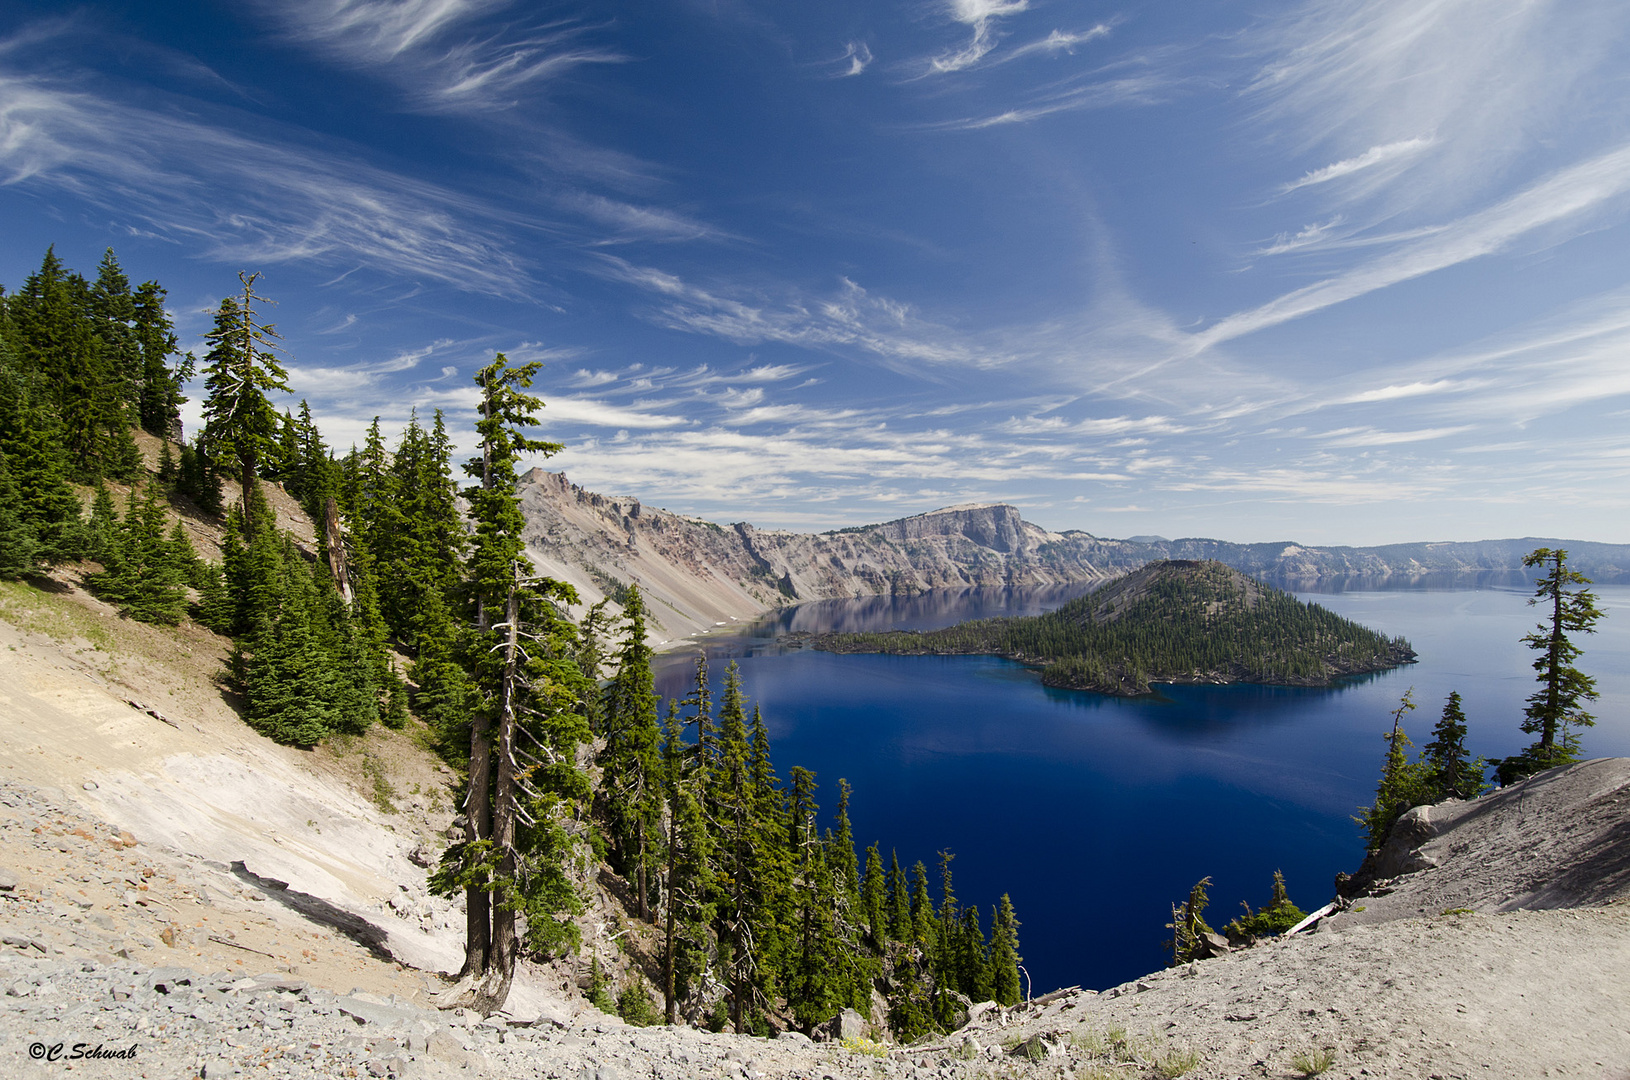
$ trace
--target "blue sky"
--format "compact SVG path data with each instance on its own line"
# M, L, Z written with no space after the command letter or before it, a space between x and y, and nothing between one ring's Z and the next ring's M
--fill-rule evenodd
M49 246L87 274L110 244L133 279L164 283L185 345L194 349L240 269L260 270L288 348L291 383L342 447L379 414L387 430L439 406L467 433L475 370L496 352L540 361L547 433L568 447L548 464L588 487L711 518L811 530L876 521L962 502L1004 500L1056 530L1338 543L1547 535L1630 542L1630 7L1617 0L1336 0L1107 3L989 0L543 4L497 0L250 0L235 5L11 2L0 13L0 279L15 289Z

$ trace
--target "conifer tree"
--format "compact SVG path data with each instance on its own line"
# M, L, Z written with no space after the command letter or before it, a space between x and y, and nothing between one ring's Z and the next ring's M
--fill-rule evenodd
M1595 624L1604 614L1596 607L1594 593L1574 586L1591 584L1589 578L1567 567L1567 550L1540 548L1523 557L1524 567L1549 567L1538 583L1530 605L1546 604L1550 608L1548 623L1541 623L1522 641L1540 654L1532 664L1541 687L1528 700L1521 730L1539 738L1521 753L1499 761L1497 772L1503 784L1539 771L1579 760L1578 733L1569 729L1593 726L1595 717L1584 709L1584 702L1597 700L1596 681L1573 665L1582 652L1569 635L1595 632Z
M575 927L567 917L581 907L570 880L570 864L579 857L582 811L589 797L588 783L576 764L577 746L589 737L580 702L591 692L575 663L576 629L561 612L577 595L565 583L531 577L521 534L524 524L517 495L517 458L524 452L553 453L561 446L528 437L522 429L536 426L540 400L526 393L539 366L536 362L512 368L501 353L475 376L482 393L477 427L482 454L465 468L481 482L466 489L475 526L475 544L468 571L477 631L469 649L473 708L465 815L465 840L449 849L435 883L439 889L463 888L466 895L467 923L465 993L470 1005L487 1014L499 1008L508 995L521 942L517 933L516 913L526 914L527 946L548 955L575 940Z
M149 483L140 503L133 488L128 496L124 520L104 543L106 570L95 578L96 590L119 607L121 613L142 622L177 625L185 611L185 589L193 554L183 532L180 540L186 549L178 550L166 524L165 502L157 483Z
M262 322L257 306L269 302L252 290L260 274L239 273L242 290L241 297L225 297L216 313L214 328L205 336L211 347L205 358L207 396L203 409L205 421L200 443L210 464L236 464L246 503L262 462L275 454L277 415L266 396L271 391L287 391L287 374L275 354L277 333L272 324Z
M601 712L605 743L601 752L602 786L618 868L629 878L634 887L640 918L650 920L650 892L659 836L662 788L659 755L660 733L657 716L658 697L650 664L652 652L647 642L643 598L637 587L630 587L623 610L623 638L614 675L604 690Z
M141 427L152 435L165 439L181 440L179 406L187 400L181 393L181 388L192 376L196 362L189 352L172 368L168 362L179 344L165 306L166 291L155 281L147 281L138 287L133 296L133 335L140 354L141 375L137 409Z
M37 548L33 536L24 523L18 510L21 500L21 494L13 478L4 452L0 450L0 580L12 580L28 574L35 568Z
M1401 724L1402 716L1415 708L1411 689L1403 695L1398 708L1394 711L1391 731L1386 735L1387 751L1374 802L1356 817L1365 835L1367 850L1372 853L1379 850L1397 819L1410 809L1421 804L1425 796L1424 771L1419 763L1410 761L1408 751L1412 744Z
M887 908L888 888L878 846L874 843L867 847L863 887L863 905L869 934L874 948L881 952L886 949L889 939Z
M1447 699L1440 719L1433 731L1434 739L1423 747L1422 764L1426 770L1427 801L1434 803L1446 798L1469 799L1481 793L1486 787L1483 777L1485 764L1482 759L1473 760L1466 747L1467 721L1459 692L1452 692Z
M1017 930L1019 923L1008 895L1004 893L998 907L993 910L989 955L991 999L1004 1006L1016 1004L1021 998L1019 971L1022 958L1018 953L1019 945Z
M84 531L84 553L87 558L107 565L111 557L115 555L118 544L118 533L120 521L111 493L105 484L99 480L94 488L92 503Z
M911 917L910 894L906 877L899 863L897 851L891 848L891 863L888 875L888 932L891 939L897 941L908 941L913 939L913 926Z
M686 745L683 733L686 723L675 708L670 708L663 746L663 760L668 828L665 851L663 976L665 1017L668 1024L677 1024L679 1000L689 996L693 982L707 969L708 929L712 921L710 858L711 842L703 805L704 776L694 747Z

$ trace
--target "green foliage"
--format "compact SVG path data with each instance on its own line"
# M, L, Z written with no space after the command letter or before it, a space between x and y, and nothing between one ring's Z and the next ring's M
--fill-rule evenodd
M661 1022L661 1015L654 1005L648 992L640 979L633 977L620 991L616 1001L616 1014L629 1024L638 1027L652 1026Z
M1304 919L1306 914L1289 899L1282 872L1275 869L1271 897L1268 904L1253 913L1248 903L1242 901L1241 905L1245 910L1244 916L1235 918L1223 930L1230 940L1241 941L1281 934Z
M214 328L205 336L211 348L205 357L207 397L203 409L205 424L199 440L207 461L222 464L230 462L237 466L246 500L262 460L275 460L278 416L265 395L273 391L287 391L287 375L275 354L275 341L279 336L271 324L263 322L256 305L268 302L252 290L259 274L239 273L242 295L224 298L216 312Z
M1019 942L1017 932L1020 923L1017 919L1009 896L1004 893L997 908L993 911L989 966L991 999L1006 1007L1015 1004L1021 999L1019 968L1023 958L1018 954Z
M1539 738L1522 752L1497 762L1497 773L1504 784L1539 771L1580 760L1578 728L1594 726L1595 717L1584 709L1584 703L1596 700L1595 680L1573 665L1582 652L1569 635L1595 632L1595 624L1605 614L1596 606L1594 593L1574 586L1590 584L1590 579L1566 566L1567 550L1539 548L1523 558L1525 567L1550 566L1539 580L1530 605L1546 604L1550 608L1548 624L1541 623L1522 641L1540 654L1532 664L1541 688L1529 697L1521 730Z
M1402 716L1415 709L1411 689L1406 691L1392 717L1392 728L1385 736L1387 748L1374 802L1353 819L1360 824L1365 837L1367 852L1374 853L1380 849L1398 818L1414 807L1426 803L1430 794L1426 766L1410 760L1408 750L1413 746L1401 724Z
M93 589L131 619L174 626L185 613L186 589L195 559L184 530L167 530L166 503L158 484L149 482L139 503L135 489L130 490L123 522L111 520L111 499L104 488L99 487L91 518L91 543L103 559L105 570L89 579Z
M37 547L32 533L24 523L18 509L21 499L20 492L13 478L4 453L0 451L0 580L10 580L22 577L35 568Z
M1298 1051L1291 1056L1290 1065L1304 1077L1311 1077L1321 1075L1333 1066L1335 1059L1335 1053L1328 1047Z
M1163 946L1172 952L1171 966L1178 966L1207 956L1205 935L1214 933L1202 915L1209 903L1208 888L1212 882L1208 876L1196 882L1184 903L1172 905L1172 922L1166 925L1174 934Z
M935 631L823 635L815 646L833 651L917 654L994 654L1042 666L1045 684L1129 695L1149 692L1151 682L1218 677L1251 682L1323 685L1343 674L1377 670L1411 660L1414 655L1405 641L1386 637L1282 591L1247 578L1219 563L1161 563L1040 616L978 620Z
M1483 758L1473 759L1465 745L1468 726L1460 694L1453 691L1447 699L1440 719L1433 731L1434 739L1423 748L1422 765L1425 771L1426 801L1434 803L1447 798L1468 799L1475 797L1488 788L1484 775L1487 764Z

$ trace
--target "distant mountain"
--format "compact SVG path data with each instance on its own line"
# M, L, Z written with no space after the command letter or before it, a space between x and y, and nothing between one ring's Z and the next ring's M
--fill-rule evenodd
M924 655L996 655L1041 667L1044 684L1126 696L1150 693L1151 683L1257 683L1324 687L1339 677L1382 670L1414 661L1416 655L1403 639L1391 639L1218 562L1178 560L1151 563L1040 616L977 620L938 630L820 635L810 642L817 648L831 652Z
M540 570L573 583L588 602L617 597L635 582L647 596L657 643L752 619L766 611L801 601L981 586L1037 587L1108 580L1156 560L1216 560L1258 578L1295 586L1356 576L1374 582L1414 583L1429 576L1473 572L1520 580L1522 555L1540 546L1567 548L1575 567L1598 581L1630 580L1630 546L1538 538L1357 547L1312 547L1290 542L1238 544L1206 539L1107 539L1082 531L1051 532L1025 520L1008 504L966 504L877 524L814 534L762 529L744 522L728 526L643 505L635 498L597 495L569 482L564 474L534 469L522 478L520 493L531 553Z

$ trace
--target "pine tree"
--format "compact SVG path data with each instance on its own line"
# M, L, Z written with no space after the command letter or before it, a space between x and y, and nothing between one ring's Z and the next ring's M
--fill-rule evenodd
M1473 760L1466 747L1467 720L1462 707L1461 694L1452 691L1447 700L1440 719L1433 731L1433 741L1424 746L1422 763L1426 771L1427 801L1435 803L1447 798L1471 799L1487 788L1483 778L1485 764L1481 759Z
M872 944L881 954L890 942L887 911L888 888L878 846L874 843L867 848L863 887L863 905L868 929Z
M1595 632L1594 625L1603 616L1590 590L1571 587L1590 584L1590 579L1566 567L1567 550L1539 548L1524 557L1524 567L1550 566L1539 580L1530 605L1547 604L1550 608L1549 625L1542 623L1522 641L1541 655L1532 663L1541 687L1528 700L1521 731L1540 737L1520 754L1500 760L1497 769L1502 784L1539 771L1579 760L1578 733L1569 729L1593 726L1595 717L1584 709L1583 702L1596 700L1595 679L1582 673L1573 663L1583 652L1568 635Z
M274 456L277 415L266 396L270 391L287 391L287 374L275 354L277 333L271 324L262 322L256 305L269 302L252 290L260 274L239 273L242 296L224 298L216 314L214 328L205 336L211 347L205 358L208 395L204 404L205 425L200 439L207 461L219 464L236 463L245 501L255 482L262 461Z
M0 580L10 580L22 577L35 569L37 549L33 535L24 523L18 509L22 496L13 478L4 452L0 451Z
M652 651L647 643L643 598L637 587L630 588L623 611L623 638L614 675L603 692L601 711L604 743L600 758L607 813L618 868L633 882L640 918L650 920L650 893L659 837L662 787L660 778L658 704L651 665Z
M180 405L187 400L181 393L181 388L192 376L196 363L189 352L173 369L168 362L179 344L165 306L166 291L155 281L147 281L138 287L133 296L133 335L140 354L141 373L138 406L141 427L152 435L168 440L181 441Z
M129 495L123 522L103 544L106 570L93 580L98 592L118 606L122 614L139 621L169 625L177 625L185 611L185 590L192 554L189 544L184 551L178 551L166 526L165 502L157 484L150 482L140 503L133 488Z
M1173 938L1166 943L1173 955L1171 966L1178 966L1208 955L1206 938L1214 932L1203 918L1203 912L1209 904L1208 888L1212 883L1209 875L1197 882L1192 888L1185 903L1172 906L1173 922L1167 925L1173 932Z
M668 828L665 851L663 975L666 1023L677 1024L679 1002L690 995L692 984L707 969L708 929L713 920L713 908L709 901L713 887L710 871L711 839L707 825L702 796L704 779L694 747L686 746L683 733L686 722L671 707L663 747L663 759Z
M911 917L910 894L906 877L899 863L897 851L891 849L891 863L888 875L888 932L890 939L897 941L908 941L913 939L913 926Z
M1019 971L1022 958L1018 953L1019 945L1017 930L1019 924L1008 894L1003 894L999 906L993 911L989 955L991 999L1004 1006L1016 1004L1021 998Z
M1371 806L1361 808L1362 813L1356 817L1365 835L1367 851L1373 853L1379 850L1397 819L1414 806L1421 805L1425 797L1424 771L1419 763L1410 761L1408 752L1412 744L1400 723L1402 716L1415 708L1411 689L1403 695L1398 708L1394 711L1391 731L1383 737L1387 740L1387 751L1374 802Z
M496 1012L508 995L520 946L516 915L525 914L528 945L547 955L575 941L575 926L568 917L581 907L570 878L570 864L580 858L580 819L589 797L588 782L576 765L578 745L589 738L581 701L591 690L576 665L576 629L561 612L578 598L568 584L528 576L517 487L516 461L522 452L555 453L561 446L525 436L522 429L535 426L542 401L525 393L540 365L536 362L512 368L501 353L475 376L482 392L477 430L483 455L465 468L481 482L465 490L475 524L475 547L469 565L476 628L468 651L473 699L464 841L449 850L435 881L439 889L463 888L466 895L467 935L464 975L468 1002L483 1013Z

